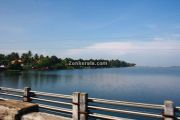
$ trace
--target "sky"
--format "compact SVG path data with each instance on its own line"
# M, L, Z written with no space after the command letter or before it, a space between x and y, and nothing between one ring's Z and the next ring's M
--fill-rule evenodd
M35 55L35 53L47 55L55 55L62 58L69 57L76 59L81 58L86 59L95 58L126 60L124 61L135 63L139 66L180 66L180 0L52 0L0 0L0 53L8 54L12 52L17 52L22 53L31 50Z

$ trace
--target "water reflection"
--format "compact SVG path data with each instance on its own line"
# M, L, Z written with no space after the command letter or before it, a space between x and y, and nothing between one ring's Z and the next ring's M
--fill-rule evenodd
M70 70L48 71L35 71L13 72L0 72L0 86L16 88L22 88L26 86L30 86L33 90L37 90L51 92L67 94L72 94L72 92L77 91L88 92L90 97L98 97L103 98L124 100L133 101L155 103L161 103L162 105L164 99L171 99L180 105L179 96L180 91L179 87L180 81L180 68L154 68L137 67L133 68L124 68L102 69L96 69L74 70Z

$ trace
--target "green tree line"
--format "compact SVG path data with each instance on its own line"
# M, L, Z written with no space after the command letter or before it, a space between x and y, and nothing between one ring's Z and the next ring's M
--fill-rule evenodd
M26 52L28 53L23 53L20 55L19 53L15 52L13 52L7 55L3 54L0 54L0 63L1 67L3 64L7 69L18 70L23 70L38 69L42 70L49 69L72 69L91 68L102 68L121 67L129 67L134 66L136 65L132 63L128 63L124 61L118 60L111 60L97 59L93 59L85 60L81 59L75 60L71 58L64 58L66 59L59 58L56 56L55 55L51 56L47 56L35 54L33 55L31 51ZM106 63L108 64L98 65L90 65L86 63L90 63L88 62L101 63ZM76 63L83 63L81 64L75 64ZM70 64L73 63L75 63L74 64ZM83 64L84 62L85 64Z

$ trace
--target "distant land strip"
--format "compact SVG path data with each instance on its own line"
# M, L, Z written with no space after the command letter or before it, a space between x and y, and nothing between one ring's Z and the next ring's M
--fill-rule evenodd
M0 53L0 69L1 71L8 70L48 70L67 69L75 69L94 68L105 68L124 67L132 67L136 65L137 64L131 63L129 63L118 59L114 60L96 59L90 59L86 60L84 59L80 59L64 58L66 59L59 58L56 56L55 55L51 56L46 56L35 54L33 55L31 51L26 52L28 53L22 53L20 56L18 52L13 52L7 55L3 54Z

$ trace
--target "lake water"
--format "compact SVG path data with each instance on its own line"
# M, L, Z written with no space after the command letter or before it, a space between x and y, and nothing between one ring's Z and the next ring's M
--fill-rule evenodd
M36 71L14 72L0 72L0 86L6 87L17 88L22 88L26 86L30 87L34 90L50 92L54 93L71 94L76 91L83 92L87 92L90 97L95 97L109 99L122 100L139 102L154 103L163 104L164 100L170 99L174 101L176 105L180 106L180 67L130 67L128 68L120 68L98 69L91 69L69 70L47 71Z
M69 70L47 71L37 71L15 72L0 72L0 86L6 87L17 88L21 88L28 86L32 88L32 90L36 90L57 93L67 94L71 94L76 91L84 92L88 92L89 96L94 97L112 99L134 101L140 102L159 103L163 103L164 99L169 99L173 100L176 104L180 105L180 67L130 67L128 68L120 68L98 69L91 69Z

